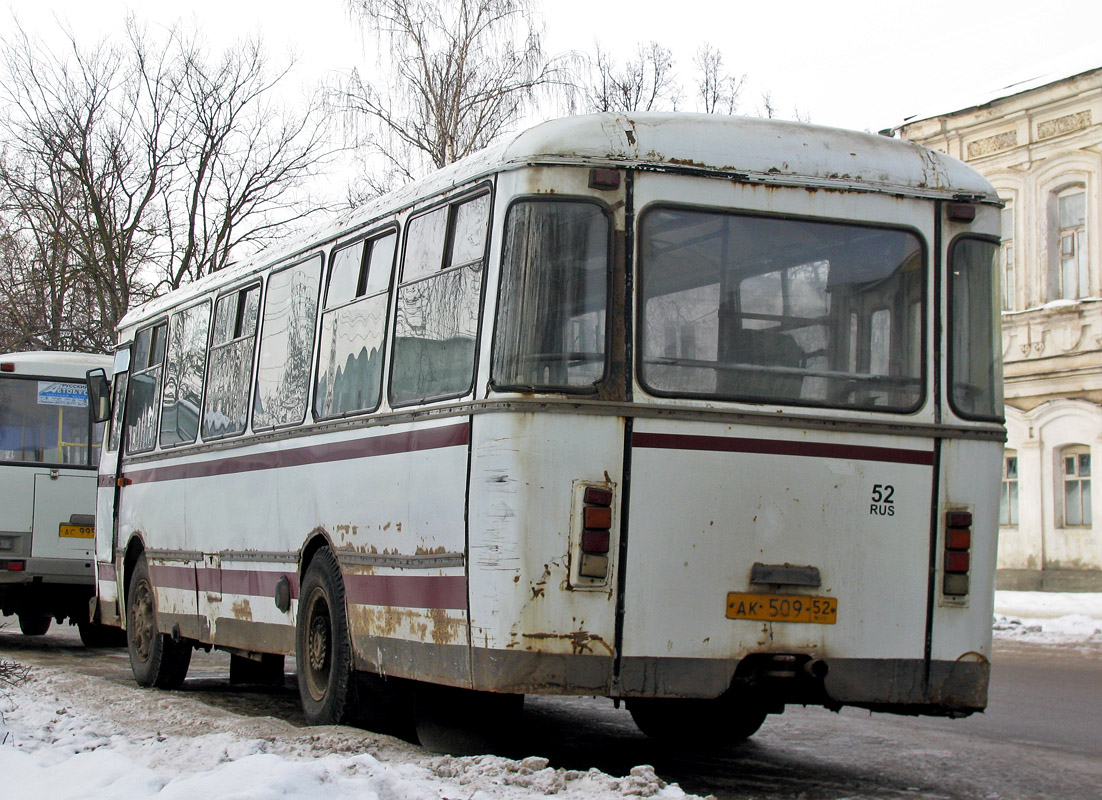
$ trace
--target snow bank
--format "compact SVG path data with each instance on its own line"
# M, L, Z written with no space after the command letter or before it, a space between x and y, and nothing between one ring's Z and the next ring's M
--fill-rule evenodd
M994 634L996 638L1047 644L1102 645L1102 593L1065 593L997 591L995 597Z
M393 738L347 727L297 728L280 719L243 717L205 705L182 694L154 692L36 667L31 680L0 697L0 765L4 797L61 800L162 798L166 800L192 800L196 797L253 799L290 797L361 798L365 800L422 800L426 798L478 800L555 797L567 800L620 800L626 797L672 799L694 797L661 780L650 766L638 766L621 779L593 769L584 772L550 768L545 758L515 760L494 756L456 758L434 756Z

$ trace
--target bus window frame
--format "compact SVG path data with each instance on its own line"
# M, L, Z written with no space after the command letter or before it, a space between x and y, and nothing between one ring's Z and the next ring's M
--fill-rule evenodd
M165 314L136 329L130 349L130 361L126 371L128 376L127 383L122 436L120 440L121 458L137 456L157 451L159 444L161 403L160 396L163 389L164 365L168 347L169 315ZM131 448L131 437L128 429L134 424L135 404L135 392L146 385L152 385L156 400L156 413L153 421L155 433L152 446L139 450ZM143 333L159 328L163 328L164 347L160 355L160 361L155 364L150 364L146 353L145 364L139 367L134 358L139 339ZM160 367L157 380L149 384L136 378L146 378L146 373L155 366Z
M472 393L478 378L481 346L483 342L487 276L495 230L496 188L493 179L485 179L436 201L408 215L402 228L400 253L396 264L390 328L390 342L386 375L385 396L388 406L393 409L412 407L450 399L462 398ZM484 194L489 200L481 266L476 272L481 272L481 278L474 336L474 353L470 381L462 391L424 397L403 401L395 401L393 393L394 359L396 350L399 297L402 287L433 279L440 275L470 268L479 261L470 261L459 264L448 264L453 239L454 217L453 209ZM412 221L442 208L446 208L448 217L445 232L445 242L441 256L440 267L432 273L414 278L407 282L403 280Z
M160 399L160 412L158 420L158 450L171 450L195 445L202 442L202 425L208 385L209 358L213 339L215 303L210 294L201 297L195 302L186 306L173 309L169 315L166 331L166 344L163 365L167 364L173 341L171 336L173 319L178 315L187 313L203 305L208 305L208 311L200 394L196 433L192 440L165 444L161 439L161 419L164 409L164 384L166 376L163 369L162 380L162 389Z
M325 247L319 245L295 256L286 263L265 271L264 284L258 312L257 326L253 349L253 362L247 420L244 432L269 433L302 426L309 416L314 400L315 388L312 384L318 356L319 327L322 310L322 291L325 287L322 282L325 278L327 262ZM272 277L307 264L315 259L320 260L320 266L317 270L317 294L315 304L315 314L311 337L311 356L308 370L305 402L302 416L295 421L257 427L255 423L261 355L264 338L263 333Z
M962 411L954 400L953 381L955 374L954 351L954 333L956 324L953 305L952 271L955 250L962 241L976 241L992 244L995 248L995 256L1001 256L1001 238L981 233L966 231L955 235L946 246L944 268L946 317L944 329L945 375L945 399L948 406L955 415L964 420L1005 424L1005 415L999 411L1005 407L1005 394L997 399L995 414L990 415ZM1001 321L1001 281L1000 266L996 263L993 273L997 306L993 308L993 321ZM1001 371L1003 361L1001 354L1001 340L993 334L993 345L1000 352L994 359ZM996 377L992 387L997 394L1003 389L1004 380L1001 374Z
M265 291L264 274L253 276L239 284L224 288L207 296L212 303L209 327L208 344L204 368L203 404L197 441L201 443L222 441L246 435L250 431L251 414L258 350L257 343L261 326ZM234 336L224 342L215 343L214 339L218 304L225 297L232 295L240 296L254 288L258 289L258 305L257 324L251 335L253 341L247 392L245 399L246 415L245 423L240 431L208 435L204 433L204 428L210 384L211 364L211 357L215 348L220 348L248 338L248 335ZM239 301L235 314L235 332L240 323L243 310Z
M931 260L932 246L924 232L914 225L821 216L812 216L782 212L776 213L738 207L723 207L665 201L647 204L635 214L635 237L633 302L635 309L633 340L634 354L633 372L636 384L648 396L692 401L741 403L759 406L788 406L864 414L890 414L896 417L917 415L930 404L933 393L930 384L930 357L931 309L935 301L936 281L931 275L933 267ZM911 235L918 243L921 262L921 300L920 360L917 380L921 389L914 403L907 407L851 406L777 398L765 398L718 393L709 395L665 391L650 386L644 379L643 360L645 328L646 273L642 256L643 234L646 217L655 210L668 210L705 213L721 216L824 224L842 227L883 230Z
M391 346L389 334L392 329L390 322L396 301L395 291L403 229L397 220L389 220L384 223L379 223L365 232L350 239L333 243L323 273L323 292L320 300L316 330L317 340L312 383L309 404L311 419L315 422L329 422L378 412L388 394L388 368ZM379 396L373 407L326 416L318 413L318 383L320 379L323 318L326 313L340 310L368 298L376 297L385 293L387 300L382 335L382 349L383 367L380 377ZM362 254L355 296L331 307L327 304L332 273L338 250L371 241L372 247ZM370 258L376 242L385 238L392 232L396 237L385 289L380 289L368 295L366 291L370 274L364 273L365 257L370 272Z
M489 353L489 384L492 391L501 392L531 392L582 395L599 394L612 375L613 317L615 239L615 221L611 206L598 196L572 195L522 194L511 198L502 218L501 245L497 268L497 283ZM503 306L504 270L506 254L504 247L509 216L517 205L531 202L548 203L583 203L598 207L607 224L605 275L606 287L605 323L604 327L605 347L602 375L589 385L573 387L557 385L522 385L498 383L494 380L494 362L498 346L497 337L501 310Z

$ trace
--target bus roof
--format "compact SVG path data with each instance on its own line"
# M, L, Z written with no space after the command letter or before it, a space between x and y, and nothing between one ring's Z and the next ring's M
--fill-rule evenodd
M786 121L718 115L677 113L599 114L558 119L535 126L502 145L498 158L506 162L599 162L644 168L733 174L737 179L764 183L885 192L924 197L946 198L964 194L998 202L991 185L977 172L956 159L908 141L866 133Z
M0 355L0 362L3 366L0 377L14 375L84 379L88 370L97 367L110 368L113 359L109 356L85 353L53 351L27 351Z
M907 140L803 123L721 115L678 113L598 114L559 118L506 137L489 147L354 210L331 226L227 268L126 314L119 327L130 326L181 301L367 226L383 216L399 212L426 199L497 172L526 166L555 164L626 168L716 176L754 184L880 193L908 197L939 199L965 198L988 203L1000 203L994 188L976 171L957 159Z

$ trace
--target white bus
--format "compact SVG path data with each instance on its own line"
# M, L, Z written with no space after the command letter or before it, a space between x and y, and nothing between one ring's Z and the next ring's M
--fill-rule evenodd
M111 357L67 352L22 352L0 355L0 491L4 509L0 527L0 608L4 615L17 615L20 629L26 635L45 635L54 619L78 624L82 639L89 645L105 645L120 637L91 623L90 613L95 590L93 525L96 499L96 474L102 426L93 424L88 405L86 371L111 364Z
M606 114L547 122L375 202L336 227L283 253L217 273L127 314L114 366L112 423L100 469L97 533L99 618L127 628L134 672L141 685L178 686L195 647L215 647L281 670L281 656L295 654L301 698L310 723L339 722L362 705L358 676L380 675L390 682L518 697L530 692L621 698L647 734L717 741L744 738L788 702L904 713L962 716L986 707L1003 426L996 278L1000 202L990 185L967 165L909 142L800 124L705 115Z

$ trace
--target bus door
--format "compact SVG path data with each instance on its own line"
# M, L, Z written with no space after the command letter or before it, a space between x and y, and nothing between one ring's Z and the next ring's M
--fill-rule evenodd
M95 550L100 621L106 624L122 625L122 607L120 602L123 592L120 582L122 578L121 558L116 560L118 528L118 507L122 489L121 460L131 350L127 347L116 352L113 368L111 392L112 400L110 422L101 449L96 503Z

